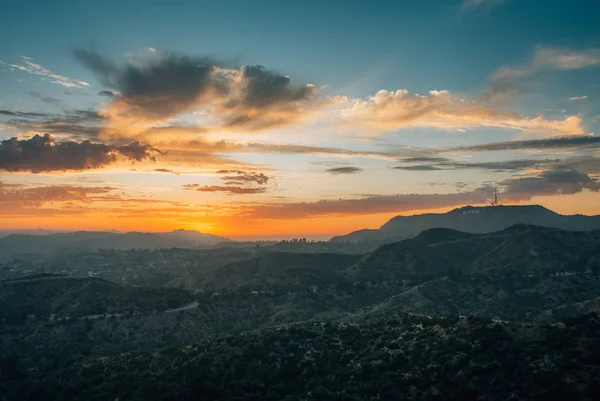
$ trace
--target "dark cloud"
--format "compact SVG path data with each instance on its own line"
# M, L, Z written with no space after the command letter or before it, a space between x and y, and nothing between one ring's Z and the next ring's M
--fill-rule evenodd
M48 105L55 107L62 107L63 105L62 101L56 98L48 96L46 96L36 92L29 92L30 96L31 96L35 98Z
M443 170L446 168L439 167L435 165L412 165L410 166L395 166L394 169L412 171L434 171Z
M106 90L102 90L104 91L99 91L97 94L100 96L110 97L111 98L117 95L116 94L116 93L112 91Z
M346 166L348 167L338 167L327 169L326 171L333 174L352 174L364 171L360 168L351 166Z
M127 112L134 113L148 118L159 119L171 117L191 108L204 96L208 95L212 90L225 90L220 80L213 78L213 72L219 63L208 58L202 57L192 57L176 54L167 54L151 58L139 64L130 64L123 67L117 67L112 61L97 53L84 50L74 50L75 57L86 67L93 71L101 83L105 86L120 92L119 100L122 106L127 108Z
M162 168L158 168L153 170L156 172L168 173L170 174L179 175L180 173L176 171L168 169Z
M128 145L114 146L87 141L79 142L70 141L58 142L48 133L43 136L37 135L29 139L12 138L0 142L0 169L13 172L18 171L30 171L34 173L54 171L81 170L101 168L116 162L120 158L139 161L146 159L153 159L154 155L160 152L152 147L138 142L134 142Z
M14 117L4 122L5 125L22 131L28 131L41 132L71 136L75 139L87 139L99 136L105 118L96 111L89 109L80 109L78 110L71 110L60 114L52 113L27 112L0 110L0 115L4 115Z
M567 137L560 137L534 140L512 141L470 146L451 148L443 150L441 152L472 151L492 151L515 150L540 149L569 148L593 148L600 147L600 137L592 136L569 136Z
M4 115L12 117L29 118L39 118L48 117L52 115L53 114L38 112L26 112L18 111L0 110L0 115Z
M103 85L119 93L112 103L111 115L113 119L135 116L152 120L164 120L189 110L208 107L222 119L225 127L255 130L290 123L305 116L304 107L317 101L312 97L318 90L314 85L294 85L288 77L259 66L231 67L222 62L206 57L195 57L172 53L159 53L125 66L118 66L106 58L94 52L83 50L75 50L75 57L85 66L93 71Z
M230 186L201 186L198 184L188 184L183 186L184 189L190 190L194 190L204 192L222 192L227 193L232 195L264 193L268 191L266 187L252 187Z
M401 161L404 163L436 163L449 161L451 159L449 159L442 157L416 156L418 157L411 157L403 158Z
M260 185L264 185L268 183L269 177L262 173L251 172L247 172L239 170L220 170L216 173L222 175L221 180L227 185L249 185L253 184Z
M502 194L512 198L524 195L528 198L535 196L566 194L573 194L581 192L586 189L592 191L596 191L600 190L600 182L596 179L591 177L587 174L573 169L551 169L534 176L516 177L505 180L500 183L505 188Z
M478 162L468 163L448 161L441 162L434 164L399 166L394 167L395 169L417 171L457 170L462 169L473 169L490 170L498 172L505 171L514 171L551 165L560 162L560 160L545 160L523 159L517 159L519 160L514 160L491 162Z
M235 96L226 103L223 112L228 115L226 126L232 127L245 126L251 129L260 129L278 125L283 125L301 117L302 105L310 100L318 92L318 88L313 85L302 85L296 86L292 84L291 78L269 70L262 66L246 66L241 68L242 74L243 90L240 96Z
M269 177L262 173L251 172L247 172L240 170L220 170L215 173L221 175L220 179L222 180L225 185L204 186L197 184L188 184L183 186L184 189L191 190L195 190L203 192L224 192L232 195L264 193L268 191L267 185L269 181Z
M600 174L600 155L597 157L586 155L581 156L577 156L566 159L561 162L559 166L564 169L573 169L578 170L584 172L588 174Z

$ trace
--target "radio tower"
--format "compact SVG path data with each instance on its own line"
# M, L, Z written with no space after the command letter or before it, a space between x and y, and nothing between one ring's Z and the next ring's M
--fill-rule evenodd
M499 203L498 196L497 187L495 187L494 194L494 199L490 202L490 206L497 207L495 206L500 206L500 201Z

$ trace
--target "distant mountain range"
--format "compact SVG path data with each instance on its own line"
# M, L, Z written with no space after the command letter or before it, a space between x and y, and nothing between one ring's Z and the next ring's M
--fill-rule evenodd
M483 233L500 231L516 224L527 224L539 226L559 228L572 231L588 231L600 229L600 216L570 215L562 215L538 205L526 205L524 206L497 206L477 207L469 206L455 209L449 212L441 214L425 214L409 216L398 216L393 218L378 229L367 229L355 231L346 235L334 237L330 241L335 243L350 242L356 243L371 242L378 244L389 243L415 237L425 230L433 228L446 228L469 233Z
M148 249L171 248L175 247L196 249L210 247L223 242L232 241L224 237L185 230L177 230L170 232L157 233L137 232L118 233L114 232L96 232L88 231L60 233L45 235L34 235L12 234L0 239L0 260L18 257L27 260L37 260L58 254L71 253L85 251L92 251L100 249Z

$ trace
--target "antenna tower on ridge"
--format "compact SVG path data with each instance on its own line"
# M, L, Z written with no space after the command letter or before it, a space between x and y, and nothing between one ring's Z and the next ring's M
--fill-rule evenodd
M495 187L494 192L494 199L490 202L490 206L497 207L495 206L500 206L501 204L498 199L498 194L497 187Z

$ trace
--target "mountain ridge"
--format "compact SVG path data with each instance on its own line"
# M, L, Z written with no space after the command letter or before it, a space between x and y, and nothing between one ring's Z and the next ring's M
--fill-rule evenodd
M430 213L408 216L399 215L389 220L378 229L364 229L355 231L345 235L333 237L330 241L335 243L348 242L354 243L369 242L376 244L390 243L418 236L423 231L433 228L446 228L468 233L484 233L501 231L516 224L529 224L537 226L558 228L571 231L589 231L600 228L600 215L589 216L580 214L572 215L562 215L540 205L512 205L508 206L467 206L454 209L446 213Z

